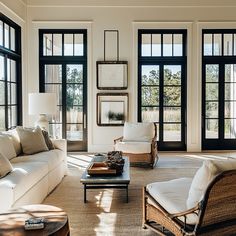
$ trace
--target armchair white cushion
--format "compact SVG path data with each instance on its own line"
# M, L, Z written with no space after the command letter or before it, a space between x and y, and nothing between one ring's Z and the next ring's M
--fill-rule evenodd
M115 145L115 149L118 150L122 151L124 153L133 153L140 154L147 153L151 153L151 142L135 142L121 141L123 142L119 142Z

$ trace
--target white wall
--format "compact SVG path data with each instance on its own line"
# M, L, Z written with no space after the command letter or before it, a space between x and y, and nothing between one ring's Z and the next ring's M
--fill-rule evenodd
M178 0L171 0L167 1L161 0L132 0L128 1L124 0L117 1L113 0L103 0L99 1L99 6L96 0L27 0L27 43L28 47L27 70L27 75L23 80L28 82L28 86L24 86L25 93L38 91L38 28L62 28L66 27L70 28L77 27L87 28L89 33L88 74L88 103L89 151L106 151L112 149L113 139L122 135L122 127L98 127L96 124L96 93L99 92L96 88L96 60L103 60L103 31L106 29L115 29L119 30L120 36L120 60L127 60L129 64L129 84L128 89L130 104L130 121L135 121L137 117L137 28L188 28L188 72L187 85L188 89L187 96L187 147L188 151L201 151L201 94L200 51L201 47L200 42L200 34L199 25L204 22L204 27L211 27L210 22L222 22L224 26L230 23L230 27L236 28L234 23L236 8L236 2L232 0L220 1L222 0ZM34 122L25 115L24 120L26 125L30 124ZM27 98L24 102L24 110L27 115ZM22 15L21 11L15 14ZM17 8L14 4L13 11ZM215 24L216 29L218 24Z

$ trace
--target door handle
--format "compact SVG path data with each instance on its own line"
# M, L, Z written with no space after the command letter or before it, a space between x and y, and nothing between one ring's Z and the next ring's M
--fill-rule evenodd
M87 117L85 113L83 117L84 118L83 123L83 128L86 129L87 127L87 118L86 120Z

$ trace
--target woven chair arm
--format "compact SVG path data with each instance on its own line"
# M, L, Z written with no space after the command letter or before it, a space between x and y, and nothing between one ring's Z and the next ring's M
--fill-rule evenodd
M116 139L114 139L114 144L115 144L123 139L123 136L120 137Z
M201 210L200 209L199 203L196 207L189 209L183 212L172 214L169 215L169 217L173 219L174 218L175 218L188 215L189 214L197 214L198 216L197 211Z

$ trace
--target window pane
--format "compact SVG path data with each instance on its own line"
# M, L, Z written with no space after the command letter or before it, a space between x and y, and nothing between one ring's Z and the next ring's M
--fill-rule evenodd
M47 92L56 93L57 99L57 105L62 105L62 98L61 85L55 84L45 84L45 92Z
M218 118L219 115L218 110L218 102L206 102L206 118Z
M11 83L11 103L13 104L17 104L17 96L16 98L17 92L17 85L15 83Z
M228 55L228 56L232 55L232 46L233 44L232 39L232 37L233 39L232 34L224 34L224 55Z
M17 124L17 118L16 120L17 114L17 110L16 106L10 106L8 112L8 123L9 121L8 126L8 128L11 128L16 126Z
M215 56L219 56L222 55L222 39L221 41L222 37L222 34L214 34L214 54Z
M52 34L44 34L43 38L44 42L43 53L44 56L52 56Z
M182 34L174 34L174 51L173 55L176 56L182 56L183 54L183 39Z
M159 105L159 87L151 87L143 86L142 89L142 104L143 106L148 105L156 106Z
M236 65L234 64L226 64L225 67L225 82L236 82Z
M229 139L235 139L236 137L236 119L225 119L225 129L224 138Z
M161 56L161 34L152 34L152 56Z
M83 67L82 65L74 64L68 64L67 67L67 81L65 82L70 83L83 83Z
M142 85L158 85L159 83L159 66L153 65L142 65Z
M69 108L67 110L67 123L83 123L83 107L74 106Z
M15 41L16 43L15 34L15 29L11 27L10 26L10 30L11 44L11 50L15 51Z
M180 106L181 104L181 87L177 87L165 86L164 89L164 106Z
M219 65L215 64L209 64L207 65L206 66L206 82L218 82L219 74Z
M73 56L73 34L64 34L64 55L67 56Z
M83 34L74 34L74 55L77 56L83 56L84 54L83 38Z
M163 125L164 131L164 138L163 136L164 141L181 141L181 124L165 124Z
M207 56L211 56L212 54L212 34L204 34L204 55Z
M67 110L75 105L83 105L83 85L73 84L67 84L67 91L66 96Z
M159 122L159 107L142 107L142 122Z
M225 102L225 118L236 118L236 102Z
M225 83L225 100L236 100L236 83Z
M0 81L0 105L4 105L5 103L5 82Z
M0 105L0 131L6 130L5 129L5 107L1 107Z
M172 56L172 34L163 34L163 56Z
M142 34L142 51L141 55L144 56L151 56L151 34Z
M72 141L80 141L78 140L82 141L83 139L83 125L79 124L67 124L67 140Z
M0 56L0 69L1 67L0 72L0 80L5 80L5 72L4 61L4 57L2 56Z
M62 81L62 74L61 76L62 70L62 66L60 65L45 65L45 83L61 83Z
M62 137L62 124L49 124L49 134L54 138L61 139Z
M206 99L207 101L212 100L218 100L218 83L206 83Z
M11 66L10 64L11 69L10 67L11 73L11 82L16 82L17 81L16 74L16 61L12 60L10 60Z
M53 55L56 56L62 56L62 34L53 34Z
M172 65L174 66L170 65L165 65L164 68L164 85L181 85L181 66L177 65L179 66Z
M4 24L4 38L5 42L4 40L4 46L7 48L9 48L9 24L8 26L5 22Z
M7 81L11 81L11 60L9 59L7 59Z
M179 107L164 107L164 122L181 122L181 108Z
M52 115L48 115L48 119L50 123L62 123L62 106L57 106L56 113Z
M234 54L236 57L236 34L234 34Z
M4 22L0 21L0 45L3 46L3 23Z
M206 138L209 139L218 139L218 119L206 119L205 124L206 128L205 126L206 130Z

